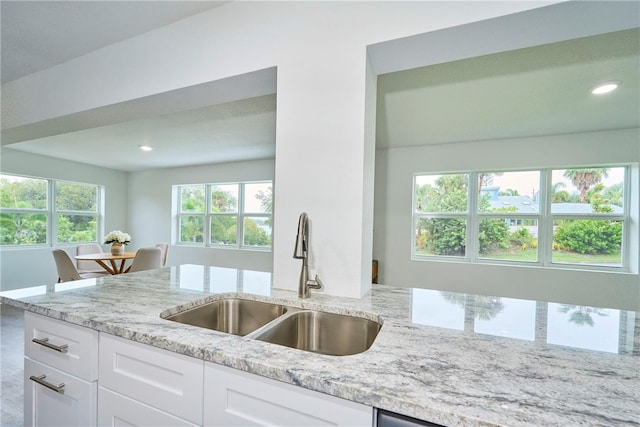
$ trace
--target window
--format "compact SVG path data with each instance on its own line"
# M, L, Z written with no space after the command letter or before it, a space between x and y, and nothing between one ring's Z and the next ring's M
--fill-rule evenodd
M476 171L452 174L418 175L414 176L413 209L414 234L412 246L414 259L446 259L473 262L513 263L549 266L576 266L580 268L617 269L626 267L625 244L628 239L629 210L625 203L628 198L629 167L594 167L588 168L528 170L518 171Z
M478 258L497 260L509 260L525 262L537 262L538 258L537 241L538 243L540 212L540 171L519 171L515 172L484 172L478 174L479 189L477 210L479 223L478 234Z
M467 223L469 175L465 174L451 174L447 175L436 175L416 176L414 199L416 218L416 254L425 255L438 255L460 257L466 256L466 235Z
M86 242L97 242L100 216L100 187L95 185L0 174L0 242L1 246L34 245Z
M97 242L98 218L98 187L93 185L58 181L54 183L55 185L55 208L57 224L57 243L93 242Z
M178 197L177 233L178 243L202 245L216 247L267 249L271 248L272 230L272 182L260 182L183 185L177 187L175 193Z
M628 214L625 209L626 168L617 167L615 168L596 168L553 170L551 184L551 201L550 218L553 223L553 248L550 262L562 264L577 263L621 267L623 263L623 238L628 221Z

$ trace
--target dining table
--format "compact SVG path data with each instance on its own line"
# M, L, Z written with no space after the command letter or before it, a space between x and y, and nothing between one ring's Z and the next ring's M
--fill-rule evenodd
M89 261L93 260L105 270L112 275L115 275L129 272L132 265L126 266L126 261L135 258L136 251L131 251L116 255L109 252L107 253L93 253L74 256L76 260Z

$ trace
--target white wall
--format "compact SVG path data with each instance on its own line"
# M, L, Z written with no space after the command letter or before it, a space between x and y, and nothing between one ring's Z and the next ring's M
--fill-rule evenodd
M190 263L264 271L272 271L273 256L271 251L254 251L230 249L202 248L185 246L176 246L171 227L173 223L172 210L172 185L271 180L274 180L274 159L177 168L161 169L129 173L128 222L137 246L152 246L161 241L170 242L168 265L176 265Z
M22 152L3 147L0 151L0 171L4 173L96 184L105 186L105 230L120 229L124 230L128 229L127 216L127 200L128 194L127 173L99 167ZM29 248L20 248L16 249L0 248L0 291L53 283L57 282L57 273L50 246L45 246L37 249ZM59 247L68 251L70 255L75 255L75 245L66 245Z
M218 8L97 51L4 85L2 89L3 104L12 106L2 112L5 127L17 127L112 104L275 66L278 70L278 105L276 139L276 181L274 229L274 286L295 290L301 264L291 256L296 221L301 211L308 211L311 220L312 248L311 271L319 273L325 284L327 293L358 297L368 288L370 280L371 239L362 239L370 230L371 198L363 195L372 191L371 171L365 171L365 153L373 142L365 134L365 115L367 72L366 47L371 44L535 8L547 3L538 2L230 2Z
M637 310L640 306L640 286L638 241L632 242L632 274L603 273L543 268L501 266L453 262L411 261L411 246L413 239L412 212L412 182L414 174L490 169L552 167L605 163L613 164L635 162L635 170L631 185L632 198L631 205L633 231L638 235L639 207L638 163L640 159L640 130L626 130L493 141L473 142L382 150L376 152L376 190L374 228L374 258L379 260L379 283L533 299L561 301L596 306L610 306Z

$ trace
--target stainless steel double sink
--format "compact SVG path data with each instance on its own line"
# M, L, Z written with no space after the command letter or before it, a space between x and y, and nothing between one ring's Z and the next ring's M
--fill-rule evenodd
M176 314L162 317L168 320L205 328L311 352L337 356L351 355L363 352L371 347L382 325L381 322L359 317L305 309L280 304L232 297L214 301Z

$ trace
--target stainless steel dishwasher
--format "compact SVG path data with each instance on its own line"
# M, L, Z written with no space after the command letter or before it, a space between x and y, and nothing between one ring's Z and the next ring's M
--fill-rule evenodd
M419 420L414 418L409 417L384 410L378 409L377 412L377 427L415 427L419 426L436 427L443 427L441 425Z

